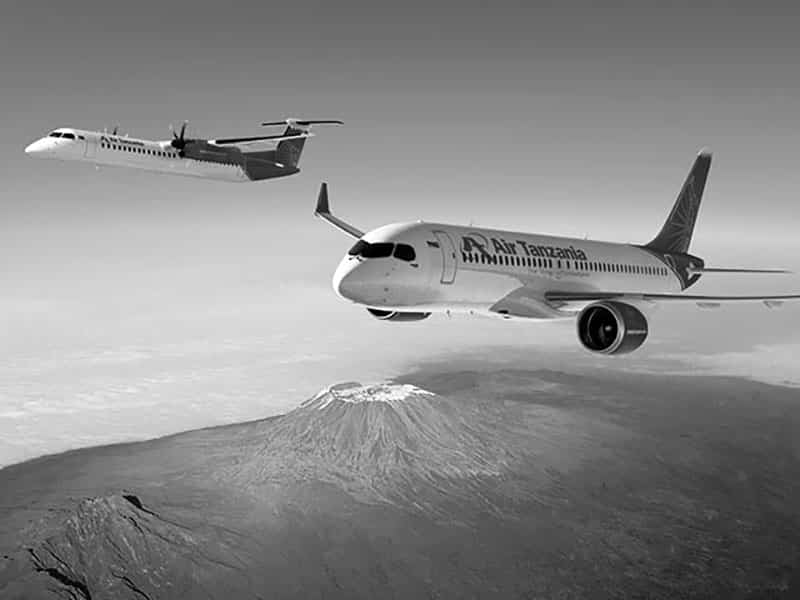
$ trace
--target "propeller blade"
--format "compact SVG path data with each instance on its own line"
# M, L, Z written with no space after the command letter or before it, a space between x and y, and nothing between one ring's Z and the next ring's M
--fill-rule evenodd
M181 126L179 135L175 130L174 125L170 124L169 128L174 138L183 140L185 137L185 133L188 121L184 121Z
M188 122L184 121L181 127L179 134L175 132L174 126L170 125L170 130L172 131L173 139L171 142L171 146L181 151L185 148L187 143L185 137L186 128Z

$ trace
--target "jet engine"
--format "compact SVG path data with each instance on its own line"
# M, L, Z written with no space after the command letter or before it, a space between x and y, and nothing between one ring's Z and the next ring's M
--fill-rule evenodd
M366 309L371 315L380 320L402 322L420 321L429 317L431 313L427 312L408 312L388 311L370 308Z
M604 301L591 304L584 308L579 315L577 321L578 336L582 345L590 351L609 355L630 353L640 347L644 342L648 333L648 325L645 316L635 307L624 303L613 301Z

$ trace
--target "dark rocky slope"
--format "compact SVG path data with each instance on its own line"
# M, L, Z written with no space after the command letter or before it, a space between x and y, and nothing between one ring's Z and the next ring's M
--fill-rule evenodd
M0 598L439 598L462 597L499 598L791 598L800 596L800 448L800 395L798 391L724 379L566 377L560 373L509 371L487 373L453 372L410 375L405 382L364 387L349 383L324 391L287 415L260 421L187 433L148 442L88 449L24 463L0 471Z

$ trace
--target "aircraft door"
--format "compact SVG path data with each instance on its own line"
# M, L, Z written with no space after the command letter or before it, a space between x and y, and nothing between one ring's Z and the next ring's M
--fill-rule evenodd
M98 140L87 136L84 140L85 147L84 154L85 158L91 159L95 158L98 142Z
M433 231L434 235L438 241L442 255L442 273L440 281L443 284L452 284L455 279L457 267L456 256L456 248L450 235L442 231Z

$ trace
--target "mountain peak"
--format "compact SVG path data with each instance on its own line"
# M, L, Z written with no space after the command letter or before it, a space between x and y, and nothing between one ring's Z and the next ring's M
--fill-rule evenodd
M357 382L348 382L330 386L302 404L301 407L308 408L324 409L332 403L340 402L353 404L367 402L379 402L388 404L393 406L427 397L435 397L433 393L409 384L397 384L386 382L367 385L363 385Z
M233 477L238 482L251 487L265 481L317 480L342 487L361 500L378 500L420 506L424 490L453 497L469 494L472 486L485 479L501 476L515 452L503 442L485 443L497 430L509 428L502 415L485 404L434 393L412 385L387 382L365 385L349 382L328 387L292 411L276 419L255 426L248 437L255 445L235 467Z

